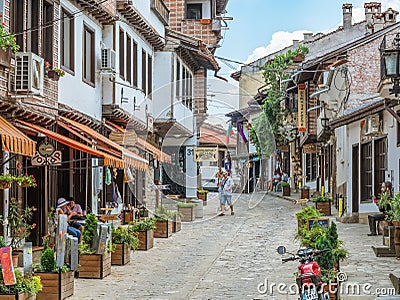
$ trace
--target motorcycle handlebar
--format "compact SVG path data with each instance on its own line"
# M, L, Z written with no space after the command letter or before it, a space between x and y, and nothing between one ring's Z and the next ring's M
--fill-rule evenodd
M315 251L314 255L318 255L322 254L326 252L329 252L331 250L327 249L322 249L324 250L319 250Z
M293 261L299 259L299 257L290 257L288 258L284 258L282 259L282 263L288 262L289 261Z

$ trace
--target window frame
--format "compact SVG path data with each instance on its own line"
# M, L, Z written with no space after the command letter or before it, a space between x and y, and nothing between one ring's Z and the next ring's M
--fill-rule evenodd
M95 30L91 27L85 22L83 24L83 40L82 47L83 45L82 66L82 81L87 84L93 87L95 87L95 38ZM90 63L90 76L92 77L93 81L91 81L86 78L85 79L86 71L86 63L85 65L86 59L86 41L85 37L87 31L91 36L91 41L90 48L91 52Z
M71 11L64 7L61 7L61 14L62 20L66 20L68 17L69 19L69 40L70 44L69 48L70 58L70 65L66 66L64 62L64 52L65 50L63 41L64 41L65 34L64 30L63 22L61 22L60 27L60 34L61 40L60 42L61 46L60 65L61 69L73 75L75 75L75 19ZM64 15L68 16L64 19Z
M152 90L153 78L152 74L153 66L152 67L153 59L152 57L149 53L147 56L147 83L148 99L152 100Z
M53 43L54 37L54 4L51 2L43 1L42 6L42 22L44 25L42 28L41 44L42 48L42 56L44 60L49 62L51 66L55 67L54 66L53 54L54 52L54 41ZM31 44L34 40L33 38Z
M203 17L203 4L201 3L186 3L186 19L189 20L201 20ZM189 10L191 10L199 12L199 18L189 18ZM189 6L191 6L191 9L189 9Z
M136 41L132 38L132 73L133 71L132 80L132 84L134 87L138 87L138 45Z
M119 76L123 79L127 78L126 77L125 74L125 32L123 29L119 28L119 70Z
M147 96L147 53L143 48L142 50L142 89L143 93Z
M127 33L126 40L126 61L126 81L132 84L132 39Z

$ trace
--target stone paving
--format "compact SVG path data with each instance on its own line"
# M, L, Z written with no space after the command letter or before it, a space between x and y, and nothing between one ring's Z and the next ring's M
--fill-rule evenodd
M285 245L288 250L296 251L299 243L294 240L297 225L294 215L300 208L290 202L271 194L256 193L252 195L235 195L235 216L216 217L217 198L215 194L209 194L209 201L204 210L204 217L192 223L183 223L182 231L167 239L155 239L155 247L148 251L138 251L131 254L131 263L125 266L113 266L111 275L102 280L90 279L75 279L75 295L68 299L246 299L297 299L296 295L290 293L289 288L284 289L287 294L277 292L277 287L271 288L275 284L283 283L288 286L295 284L294 275L298 266L297 262L281 263L281 256L275 252L278 245ZM352 295L342 295L341 299L375 299L376 295L366 295L376 290L392 287L388 277L389 272L400 272L400 262L393 258L376 258L370 245L381 245L381 237L367 237L367 225L338 223L339 236L344 242L346 247L350 252L350 258L341 264L341 268L348 276L348 283L359 283L361 288L367 283L371 285L368 291L356 296Z

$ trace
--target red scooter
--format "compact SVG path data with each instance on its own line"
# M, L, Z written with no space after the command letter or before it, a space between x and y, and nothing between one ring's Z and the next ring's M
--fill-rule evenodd
M299 260L301 264L298 268L300 272L296 278L296 282L298 286L301 300L329 300L329 294L323 290L323 283L321 277L321 271L318 263L314 260L314 256L321 255L330 250L315 250L311 248L303 249L298 250L296 255L292 253L287 252L285 246L279 246L277 250L279 254L284 255L282 254L288 253L292 255L291 257L282 259L283 263L290 261Z

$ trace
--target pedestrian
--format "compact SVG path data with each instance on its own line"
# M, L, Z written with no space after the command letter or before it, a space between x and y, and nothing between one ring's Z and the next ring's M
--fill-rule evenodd
M373 236L377 235L377 221L385 220L386 219L388 215L388 211L390 210L390 206L389 204L385 205L385 207L381 206L377 203L380 213L368 215L368 220L369 224L370 232L367 236ZM391 182L386 181L388 182L383 182L381 186L381 196L386 193L390 198L392 195L392 186Z
M225 171L224 176L221 183L222 189L220 207L221 205L221 211L220 215L223 216L224 214L226 202L230 207L231 211L231 215L234 215L234 210L232 200L232 193L234 185L233 179L230 177L229 173Z
M69 205L69 201L68 201L64 198L60 198L57 200L56 215L59 216L57 215L66 214L63 210L67 210L67 206ZM67 233L72 236L77 238L79 243L80 243L81 239L81 232L78 228L74 228L73 226L68 225L67 228ZM69 219L68 214L67 216L69 221L70 217ZM57 222L58 220L58 216L57 218Z
M274 172L273 179L273 184L275 193L276 192L278 188L279 187L277 187L281 180L281 176L279 170L280 169L276 169Z

